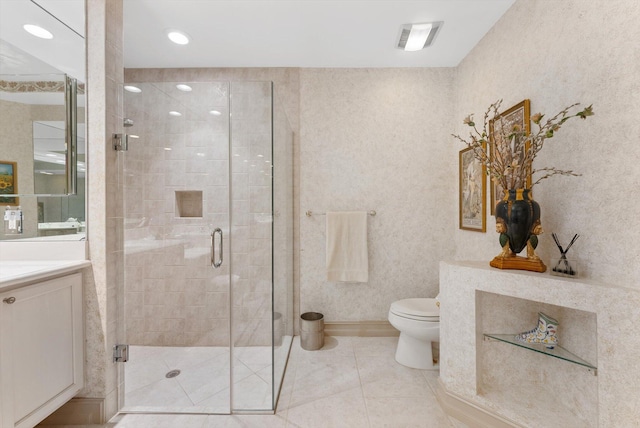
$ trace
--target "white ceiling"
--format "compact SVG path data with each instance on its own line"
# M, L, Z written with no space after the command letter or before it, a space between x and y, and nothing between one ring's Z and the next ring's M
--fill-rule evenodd
M26 69L31 73L43 73L64 72L84 82L85 72L84 41L84 0L0 0L0 40L4 41L0 54L0 73L9 74L24 74ZM54 38L50 40L39 39L25 32L23 28L23 24L35 24L45 28L54 34ZM53 11L60 14L53 17ZM42 9L46 6L54 9Z
M516 0L194 0L124 0L124 44L125 68L174 67L453 67L460 62ZM84 40L83 0L0 0L0 38L62 71L84 79L84 58L76 54ZM395 47L402 24L432 21L445 21L432 47L417 52L405 52ZM21 27L27 21L40 24L56 33L55 46L26 34ZM190 34L192 42L185 46L174 45L165 37L166 29L178 29Z
M516 0L218 0L124 0L124 59L126 68L240 67L455 67L464 58ZM416 52L406 52L395 48L402 24L444 20L444 24L432 47ZM193 40L186 46L175 45L167 39L165 33L167 29L177 29L187 33Z

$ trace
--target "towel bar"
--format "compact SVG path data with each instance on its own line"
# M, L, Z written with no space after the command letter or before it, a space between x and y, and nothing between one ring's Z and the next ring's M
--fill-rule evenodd
M313 212L309 210L305 213L307 217L310 217L315 214L316 215L326 215L326 213L324 212ZM375 216L377 214L375 210L372 210L367 212L367 214L371 216Z

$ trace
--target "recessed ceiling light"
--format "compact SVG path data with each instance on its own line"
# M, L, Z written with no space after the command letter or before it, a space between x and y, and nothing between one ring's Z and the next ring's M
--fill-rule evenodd
M173 42L180 45L185 45L189 43L190 39L188 35L187 35L183 32L175 30L169 30L167 33L167 37Z
M210 112L209 110L209 113L216 116L220 116L222 113L219 111L215 110L211 110Z
M141 93L142 91L141 89L135 86L130 85L126 85L125 87L124 85L124 89L129 92L136 93Z
M39 26L30 24L27 24L23 25L24 30L33 35L40 38L45 39L51 39L53 38L53 34L47 30Z
M172 148L166 147L163 149L166 151L172 151Z
M182 91L187 92L193 91L192 90L192 89L189 85L183 84L179 84L175 86L177 87L176 88Z
M401 27L401 31L397 47L406 51L417 51L429 46L432 44L438 32L444 23L441 21L439 22L422 23L412 24L406 24Z
M182 116L182 114L180 112L176 111L171 111L170 110L169 115L179 117L177 116Z

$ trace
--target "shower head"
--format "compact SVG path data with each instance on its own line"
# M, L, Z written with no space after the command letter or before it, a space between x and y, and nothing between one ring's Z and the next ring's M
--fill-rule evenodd
M125 118L123 122L123 126L125 127L129 127L133 126L134 123L132 119L126 118Z

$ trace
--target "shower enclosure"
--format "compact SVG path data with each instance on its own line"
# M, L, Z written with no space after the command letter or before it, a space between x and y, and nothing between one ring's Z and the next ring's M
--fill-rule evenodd
M125 269L124 315L126 342L129 346L129 361L124 364L124 402L120 404L124 412L219 413L272 412L276 404L293 336L292 231L292 133L287 118L275 102L272 82L131 82L125 86L124 111L128 148L124 155Z

